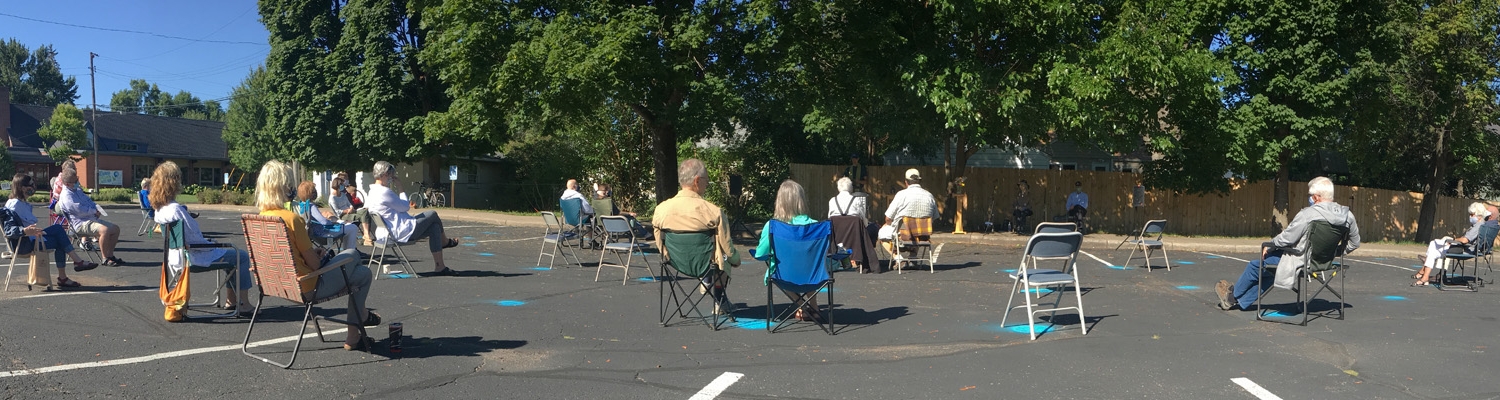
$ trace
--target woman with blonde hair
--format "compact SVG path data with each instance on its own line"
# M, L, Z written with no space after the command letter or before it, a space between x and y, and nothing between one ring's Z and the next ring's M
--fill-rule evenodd
M785 180L779 187L776 198L773 215L773 219L794 226L810 225L819 222L809 216L807 211L805 191L801 185L791 180ZM768 222L762 231L757 248L754 253L756 259L768 262L768 271L774 270L777 265L777 260L774 256L774 250L771 244L771 224ZM797 310L794 317L808 322L816 317L818 307L815 300L816 293L794 293L790 291L782 290L794 302L800 301L804 296L812 296L805 308Z
M261 215L282 218L289 230L294 264L299 277L313 273L324 265L325 251L315 247L308 234L307 226L299 215L283 207L293 189L292 168L279 161L273 160L266 163L261 169L257 180L256 203ZM348 321L363 321L363 326L378 326L381 321L379 316L369 311L365 305L371 285L373 276L368 268L356 262L345 266L349 282L345 282L345 274L329 273L318 275L317 279L300 280L301 288L304 293L312 293L312 298L327 298L337 295L346 285L350 287L350 307L348 311ZM351 325L343 345L346 350L368 349L372 341L362 336L361 330ZM357 258L357 252L353 249L347 249L330 259Z
M190 246L212 244L211 240L205 238L196 220L190 216L185 206L177 202L176 198L181 189L181 170L174 162L166 161L156 167L148 184L148 201L155 211L153 220L165 229L172 223L183 223L184 242ZM241 312L251 307L248 294L255 281L249 271L251 263L250 254L246 251L230 247L204 247L193 250L189 258L191 265L205 267L217 263L229 263L237 265L237 270L231 273L231 279L225 282L227 290L226 295L220 302L220 306L225 309L232 309ZM181 265L169 265L176 273L180 273L185 266ZM169 261L178 260L178 257L168 257ZM238 285L231 284L238 281Z

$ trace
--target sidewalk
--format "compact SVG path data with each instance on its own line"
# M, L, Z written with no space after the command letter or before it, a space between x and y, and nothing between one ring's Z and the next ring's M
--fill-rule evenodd
M1259 252L1261 243L1271 238L1225 238L1181 237L1168 235L1163 239L1168 251L1189 251L1213 253L1228 253L1251 254ZM483 223L511 227L544 227L541 218L537 216L514 215L495 212L445 208L437 210L444 221L462 221ZM937 233L933 235L934 242L990 245L996 245L1017 248L1023 247L1029 237L1005 233L987 234L971 233L965 234ZM1359 256L1412 259L1425 250L1423 246L1414 244L1364 243L1354 254ZM1084 236L1083 250L1113 250L1125 239L1123 235L1097 233ZM190 208L252 213L257 210L252 206L210 205L192 204ZM759 224L750 224L752 229L758 229ZM1121 247L1122 252L1130 247Z

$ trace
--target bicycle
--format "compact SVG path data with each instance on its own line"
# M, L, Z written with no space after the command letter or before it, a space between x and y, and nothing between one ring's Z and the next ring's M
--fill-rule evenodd
M445 195L433 187L429 187L423 182L417 182L418 190L411 192L408 196L412 201L416 207L422 208L427 207L443 207L446 202Z

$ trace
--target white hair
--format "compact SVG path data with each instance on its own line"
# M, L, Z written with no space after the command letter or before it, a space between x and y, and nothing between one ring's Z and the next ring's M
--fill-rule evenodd
M690 158L681 163L677 171L679 184L683 186L691 185L695 179L701 177L706 178L707 174L706 167L702 161L695 158Z
M1481 219L1487 218L1490 214L1490 213L1484 203L1478 202L1472 202L1468 208L1469 214L1479 217Z
M1330 201L1334 198L1335 192L1334 184L1329 178L1320 176L1315 178L1308 182L1308 194L1321 197L1326 200Z
M375 163L372 169L373 178L379 178L393 175L394 171L394 167L391 163L384 161L380 161Z
M841 192L848 192L852 191L852 180L848 177L842 177L836 181L836 185L837 189Z

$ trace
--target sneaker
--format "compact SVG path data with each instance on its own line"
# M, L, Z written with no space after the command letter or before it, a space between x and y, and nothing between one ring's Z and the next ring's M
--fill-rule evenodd
M1218 307L1222 310L1228 310L1232 309L1235 303L1231 296L1233 287L1227 280L1220 280L1216 285L1216 291L1219 302Z

